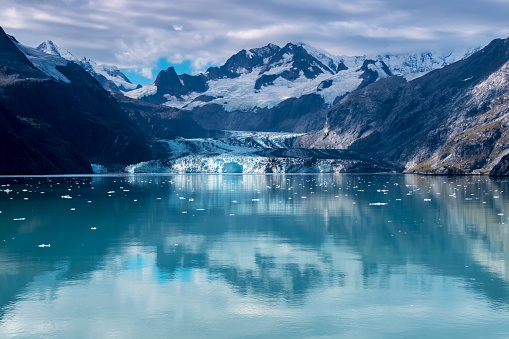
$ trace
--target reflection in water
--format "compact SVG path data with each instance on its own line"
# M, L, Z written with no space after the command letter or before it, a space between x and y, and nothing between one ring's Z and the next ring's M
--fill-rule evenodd
M474 176L454 177L403 175L227 175L109 176L0 179L0 336L42 337L159 337L171 334L177 337L331 337L344 336L367 337L421 336L456 337L509 336L509 204L509 183L505 180Z

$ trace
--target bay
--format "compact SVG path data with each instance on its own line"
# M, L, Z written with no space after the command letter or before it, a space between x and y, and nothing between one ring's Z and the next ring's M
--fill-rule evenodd
M125 338L129 337L220 338L393 338L402 337L425 338L482 338L509 337L509 180L483 176L358 175L354 174L276 175L138 175L63 177L0 178L0 338Z

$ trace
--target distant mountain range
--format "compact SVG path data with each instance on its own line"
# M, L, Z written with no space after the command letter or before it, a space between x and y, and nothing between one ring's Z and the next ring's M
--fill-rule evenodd
M449 174L474 173L509 174L509 140L506 134L509 115L509 40L495 40L484 48L446 53L422 53L410 55L335 56L306 44L269 45L239 52L227 60L225 64L197 75L177 74L172 67L160 72L153 84L143 87L135 85L116 67L97 64L86 58L79 60L69 52L60 51L53 42L47 41L34 48L23 45L0 29L0 145L4 153L0 162L0 174L90 173L94 171L221 172L411 172Z
M228 59L222 67L210 67L205 73L192 76L186 74L178 75L172 67L160 72L156 80L153 84L128 92L125 96L157 104L162 104L192 112L192 117L203 126L210 129L218 129L268 131L304 132L321 128L325 122L325 110L339 98L355 90L383 78L393 75L400 75L412 79L466 57L476 50L471 50L453 53L424 53L408 55L380 55L370 58L363 56L335 56L306 44L297 44L289 43L282 48L272 44L247 51L243 50Z

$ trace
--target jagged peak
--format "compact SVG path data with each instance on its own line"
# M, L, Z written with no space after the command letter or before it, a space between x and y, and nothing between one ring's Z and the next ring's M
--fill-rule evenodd
M53 41L49 40L42 42L36 49L40 51L48 54L55 55L60 57L61 55L58 47Z
M280 47L274 44L270 43L265 46L258 48L253 48L249 50L246 54L249 56L252 55L256 55L263 58L273 54L280 50Z

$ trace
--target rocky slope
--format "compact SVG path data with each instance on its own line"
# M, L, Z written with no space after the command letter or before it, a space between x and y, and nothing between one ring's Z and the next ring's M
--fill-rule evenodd
M0 104L4 128L10 137L3 136L3 157L8 159L3 164L2 173L19 174L91 173L90 163L99 163L105 165L125 165L150 158L150 153L144 137L127 117L118 104L101 85L79 66L57 56L52 56L19 44L0 29Z
M507 130L509 115L509 40L499 39L467 58L408 82L401 77L391 77L378 81L351 93L335 104L328 113L326 125L321 131L308 134L299 140L299 144L304 147L349 149L359 151L402 164L408 172L441 173L488 173L509 150Z

